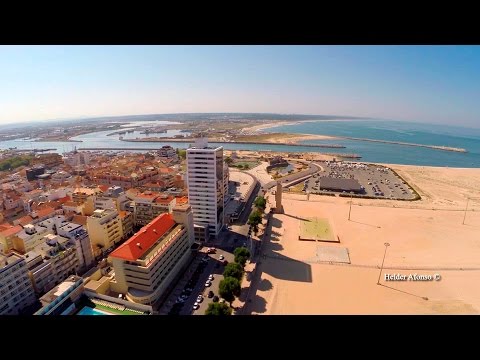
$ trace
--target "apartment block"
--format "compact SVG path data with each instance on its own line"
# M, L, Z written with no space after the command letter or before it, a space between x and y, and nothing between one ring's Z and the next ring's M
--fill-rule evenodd
M224 182L226 178L224 174L223 147L209 147L207 139L199 138L196 141L194 146L187 149L186 160L187 158L187 182L189 202L192 208L195 226L206 230L202 231L196 231L196 234L208 234L208 238L216 238L221 229L224 225L224 211L225 197L229 194L224 192L227 187ZM196 240L201 241L209 240L198 236Z
M111 253L109 257L115 270L115 279L112 285L119 292L126 294L127 300L143 304L154 304L170 286L172 282L188 262L192 255L191 246L194 240L193 231L193 216L190 206L175 207L172 214L161 214L137 233Z
M121 220L117 210L109 209L98 209L93 212L93 214L87 218L87 228L92 246L101 249L99 251L106 250L121 241L123 237L123 230ZM95 249L93 249L95 255L99 252Z
M18 315L27 307L35 303L36 299L32 285L28 275L28 269L24 258L15 254L11 254L7 256L0 256L0 315Z

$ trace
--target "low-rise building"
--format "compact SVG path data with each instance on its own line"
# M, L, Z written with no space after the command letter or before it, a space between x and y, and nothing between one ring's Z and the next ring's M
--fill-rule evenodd
M28 275L28 269L24 258L16 254L12 254L8 256L0 256L0 315L15 315L20 314L24 310L36 302L36 299L32 285Z
M105 209L110 208L119 211L125 210L125 207L129 200L126 195L122 188L118 186L111 186L106 191L101 194L99 194L95 197L95 201L94 203L95 209Z

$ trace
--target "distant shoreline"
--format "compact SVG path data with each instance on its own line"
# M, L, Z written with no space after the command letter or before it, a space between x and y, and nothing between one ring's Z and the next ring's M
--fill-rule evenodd
M80 140L73 140L69 138L65 139L61 139L58 138L54 139L40 139L32 141L34 142L80 142L80 143L84 141Z
M363 138L349 137L343 136L339 136L327 135L333 139L341 139L359 141L374 142L407 146L421 147L444 151L467 153L468 151L463 148L458 148L445 146L422 144L412 143L396 141L382 140ZM336 122L347 121L345 120L310 120L290 122L277 122L260 125L251 127L243 130L247 130L250 132L256 132L261 131L265 129L272 128L284 125L294 125L307 122Z

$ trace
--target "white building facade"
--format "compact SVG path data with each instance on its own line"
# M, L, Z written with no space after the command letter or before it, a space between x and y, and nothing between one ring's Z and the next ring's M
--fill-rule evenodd
M192 208L195 226L199 228L204 228L209 238L216 238L221 229L224 225L224 211L225 195L225 183L223 153L223 147L209 147L206 139L198 138L194 146L187 149L187 181L189 202ZM200 241L209 239L202 239L198 237L199 232L195 231L196 239Z

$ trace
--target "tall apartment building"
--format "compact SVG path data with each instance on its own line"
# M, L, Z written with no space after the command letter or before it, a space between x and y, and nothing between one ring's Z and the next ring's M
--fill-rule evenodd
M115 271L115 280L111 285L118 292L125 294L129 301L145 304L154 304L170 286L172 282L184 267L192 255L191 246L194 240L193 231L193 216L190 205L176 207L171 214L161 214L137 233L111 253L110 257Z
M223 152L223 147L209 147L206 139L200 138L196 139L195 146L187 149L187 181L189 202L192 208L194 219L196 240L202 241L209 240L203 238L204 234L211 238L216 238L224 224L224 197L229 194L225 194L225 184Z
M93 212L93 214L87 218L87 227L92 247L98 247L104 250L106 250L121 241L123 237L123 230L121 220L117 210L109 209L98 209ZM95 256L97 253L96 249L93 248Z
M24 258L16 254L12 254L8 256L0 256L0 315L17 315L24 309L34 303L36 299L32 285L29 278L27 265Z

